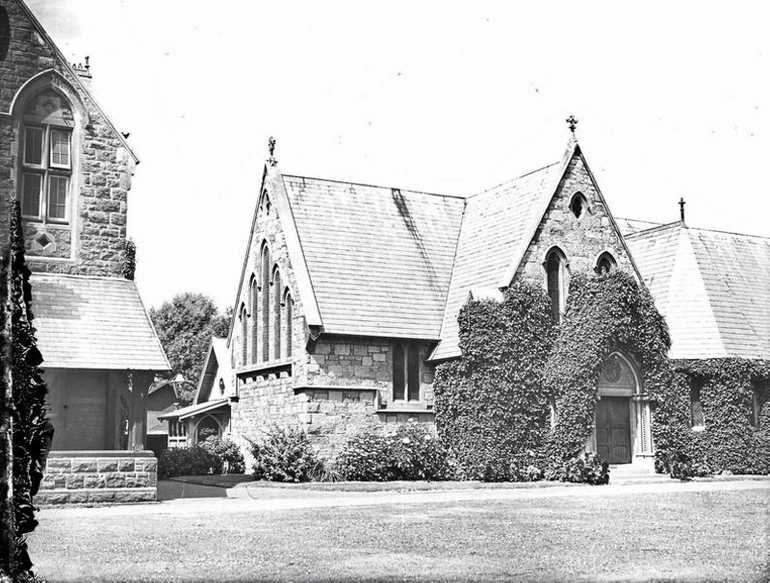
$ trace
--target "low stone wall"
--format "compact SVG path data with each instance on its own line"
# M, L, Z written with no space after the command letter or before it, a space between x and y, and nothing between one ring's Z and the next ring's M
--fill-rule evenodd
M77 504L115 504L145 502L153 502L157 500L157 461L152 451L53 451L49 455L40 489L34 499L34 503L42 505Z

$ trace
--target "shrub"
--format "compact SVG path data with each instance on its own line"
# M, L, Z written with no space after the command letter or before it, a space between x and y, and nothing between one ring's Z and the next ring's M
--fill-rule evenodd
M594 485L607 484L609 481L609 463L601 458L597 453L589 452L581 456L577 456L564 461L554 461L545 473L546 479L556 481L579 483L585 483Z
M341 477L346 480L359 481L422 480L443 480L453 478L455 473L446 449L437 437L424 426L416 423L406 423L398 426L395 431L388 433L378 433L369 428L351 437L336 458L334 464Z
M210 454L221 459L222 463L222 473L231 474L240 474L244 473L245 467L245 463L243 455L238 446L232 441L228 439L223 439L219 436L214 435L208 438L199 445Z
M165 449L161 454L158 461L158 479L164 479L176 476L197 475L218 474L222 472L222 459L218 456L210 453L202 447L198 446L187 448Z
M304 431L294 428L283 430L273 428L266 432L266 438L261 442L249 440L251 447L251 453L255 461L253 471L255 479L282 482L305 482L322 473L323 464L313 449Z

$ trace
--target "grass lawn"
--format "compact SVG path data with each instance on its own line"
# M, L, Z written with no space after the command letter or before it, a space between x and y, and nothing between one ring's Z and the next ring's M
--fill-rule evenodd
M118 515L108 509L43 510L39 529L29 540L37 573L51 581L235 581L434 581L438 580L563 581L669 580L682 581L768 581L770 502L767 488L732 490L624 493L621 487L590 490L591 495L562 495L504 500L403 504L266 511L248 510L221 514L194 500L176 502L200 505L200 512L176 515L165 506L157 505L158 513L122 511ZM240 504L238 499L218 503Z

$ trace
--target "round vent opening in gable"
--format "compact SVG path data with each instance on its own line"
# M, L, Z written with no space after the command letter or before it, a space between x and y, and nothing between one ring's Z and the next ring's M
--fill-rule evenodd
M572 198L569 207L571 211L576 218L581 218L585 211L587 207L587 201L585 197L582 193L578 192Z

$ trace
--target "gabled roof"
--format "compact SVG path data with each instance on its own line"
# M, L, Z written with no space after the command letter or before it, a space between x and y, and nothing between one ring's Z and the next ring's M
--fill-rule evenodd
M550 199L554 192L554 182L562 167L561 163L555 163L475 195L468 199L456 253L455 264L443 318L441 341L431 358L436 359L450 358L460 355L458 340L459 329L457 318L459 310L466 302L472 288L500 288L500 281L517 251L529 244L533 224L538 223L542 217L543 198Z
M170 366L133 281L123 279L55 274L33 273L31 277L33 324L37 330L38 344L44 358L43 368L76 368L91 369L168 371Z
M193 401L196 404L210 400L213 395L233 396L234 392L232 385L232 371L230 365L230 358L227 352L227 340L223 338L212 337L203 365ZM219 392L219 381L225 384L224 393Z
M32 11L23 0L17 0L18 4L29 19L37 31L44 40L51 48L58 58L60 66L68 72L70 76L69 81L77 86L80 91L87 96L90 103L105 121L125 148L136 164L140 161L133 149L128 143L126 139L99 105L89 88L81 81L79 76L73 69L70 63L44 28ZM48 71L55 72L55 68Z
M438 339L464 203L462 198L391 188L287 175L283 175L283 183L325 333L401 338Z
M770 309L767 304L770 287L770 238L691 228L678 222L626 235L627 242L658 308L666 318L672 338L671 358L680 359L733 357L770 359Z

